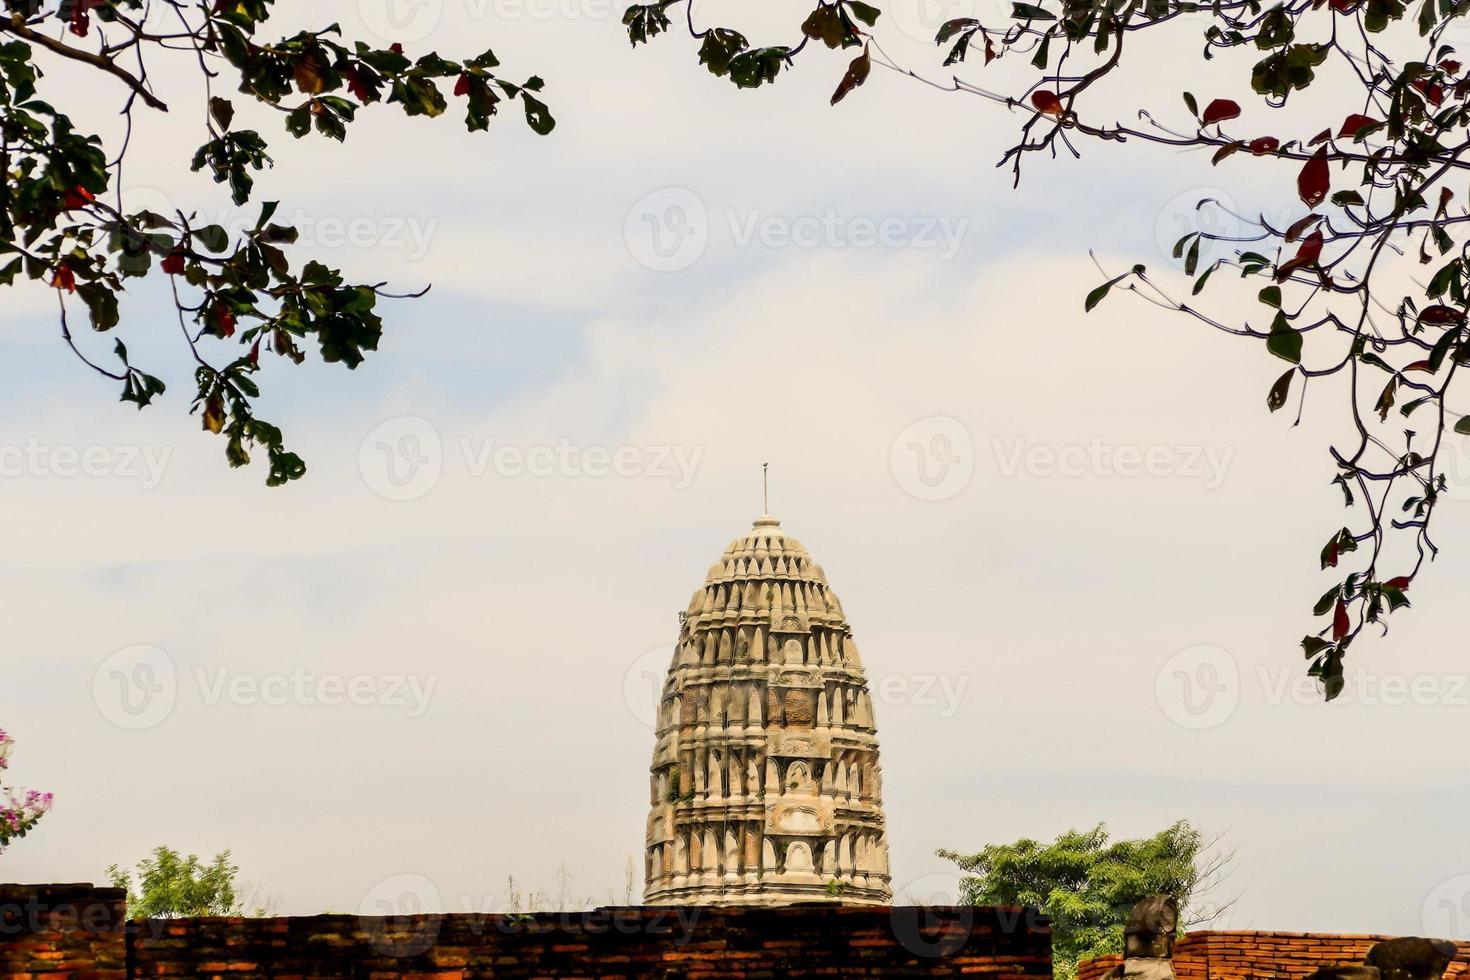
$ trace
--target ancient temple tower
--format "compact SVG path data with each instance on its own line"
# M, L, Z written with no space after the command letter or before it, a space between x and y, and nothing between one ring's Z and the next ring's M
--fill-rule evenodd
M748 534L731 543L681 616L680 638L662 692L651 773L652 807L647 829L645 901L650 904L723 904L772 905L811 901L889 905L891 895L874 712L858 652L841 607L820 568L796 539L784 533L776 519L763 515Z

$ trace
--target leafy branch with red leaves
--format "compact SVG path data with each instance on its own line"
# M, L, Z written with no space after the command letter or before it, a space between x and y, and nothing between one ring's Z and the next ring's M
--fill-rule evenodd
M1435 551L1431 521L1448 488L1442 460L1450 442L1470 435L1470 403L1455 403L1449 391L1458 370L1470 361L1468 211L1456 202L1454 184L1470 166L1470 78L1443 33L1470 15L1469 0L1297 0L1268 6L1255 0L1016 0L1002 23L960 17L942 25L935 39L956 74L934 81L886 56L873 30L880 11L848 0L819 1L794 44L756 49L730 27L695 28L693 0L662 0L629 8L623 21L635 46L670 28L670 9L683 2L689 35L700 41L699 61L711 72L748 88L775 79L813 39L830 48L862 47L832 96L836 103L867 79L874 64L943 90L983 98L1025 116L1016 139L999 160L1019 184L1023 160L1035 152L1080 156L1084 140L1206 150L1214 161L1255 158L1265 179L1292 180L1301 214L1289 223L1231 215L1248 230L1238 235L1192 230L1174 248L1192 282L1190 299L1177 299L1141 265L1101 283L1083 301L1089 311L1117 288L1228 334L1253 339L1288 365L1264 395L1267 410L1277 412L1296 394L1298 423L1309 386L1341 392L1341 435L1326 447L1350 518L1326 538L1319 564L1340 577L1312 608L1319 625L1300 644L1329 701L1343 691L1343 657L1363 631L1409 603L1408 590ZM1164 125L1156 106L1133 106L1136 125L1115 121L1100 83L1125 71L1138 32L1196 28L1203 23L1204 60L1231 49L1250 54L1254 117L1285 110L1293 95L1326 78L1342 107L1330 118L1280 116L1299 135L1285 140L1246 127L1239 102L1184 93L1173 125ZM1257 283L1255 312L1239 325L1204 311L1195 299L1224 268ZM978 81L998 63L1020 68L989 87ZM1232 253L1201 264L1202 246L1220 242ZM746 61L759 62L762 72L733 70Z
M406 116L440 117L449 106L440 86L452 84L452 97L463 102L467 129L484 131L503 103L519 103L528 124L538 134L550 133L555 121L540 98L541 78L513 84L496 73L499 63L491 50L461 62L430 52L412 60L397 43L384 48L340 41L336 25L279 39L261 38L275 0L0 0L0 166L6 177L0 196L0 287L13 286L21 275L56 290L62 339L90 369L121 385L121 399L142 408L164 393L165 382L134 364L122 339L115 337L109 362L85 351L71 324L83 311L93 333L117 333L126 281L155 274L167 277L197 390L192 405L206 431L224 436L229 465L245 465L259 446L268 454L267 484L277 486L304 475L305 463L285 447L280 429L254 415L263 352L299 365L313 343L322 361L354 368L377 346L383 328L376 301L390 295L381 284L354 284L318 261L292 262L297 228L272 222L278 203L265 201L253 226L238 236L181 212L168 215L130 209L118 179L131 145L135 109L163 112L187 96L198 105L204 140L190 164L226 186L237 208L251 201L255 173L271 165L267 141L257 130L236 124L236 104L215 88L227 81L246 104L261 104L279 114L286 131L297 139L315 133L342 142L361 109L396 104ZM47 59L94 71L118 93L125 133L110 152L98 136L79 133L67 113L40 96ZM198 66L199 88L163 97L148 74L153 59L180 56Z

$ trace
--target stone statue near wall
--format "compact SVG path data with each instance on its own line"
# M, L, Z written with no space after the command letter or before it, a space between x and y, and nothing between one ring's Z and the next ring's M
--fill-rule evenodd
M1124 929L1124 962L1106 974L1102 980L1119 980L1123 978L1136 978L1140 980L1176 980L1171 961L1178 929L1178 905L1172 897L1160 895L1147 897L1133 906Z
M1378 968L1382 980L1440 980L1449 964L1456 956L1459 950L1455 943L1444 940L1413 937L1404 937L1376 943L1365 955L1364 965Z
M1379 942L1369 949L1362 964L1348 964L1320 967L1305 980L1441 980L1448 966L1459 953L1455 943L1445 940L1414 937L1401 937Z

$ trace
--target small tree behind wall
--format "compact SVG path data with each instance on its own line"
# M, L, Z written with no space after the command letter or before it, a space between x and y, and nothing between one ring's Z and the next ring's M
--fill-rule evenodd
M1160 894L1172 896L1179 906L1181 929L1197 926L1214 919L1229 906L1207 906L1203 899L1227 874L1232 855L1217 852L1201 832L1186 821L1180 821L1151 837L1112 841L1102 823L1087 831L1069 831L1048 844L1025 838L1009 844L989 845L971 856L943 849L937 853L970 874L962 880L960 900L965 904L1034 906L1052 919L1054 972L1057 978L1075 978L1078 961L1123 950L1123 927L1134 904L1146 897Z
M113 865L107 869L112 886L126 890L128 915L133 919L220 915L265 916L273 913L274 900L241 894L237 879L239 868L231 862L229 850L221 851L206 865L195 855L184 856L167 846L159 846L137 865L138 879L135 888L131 873Z

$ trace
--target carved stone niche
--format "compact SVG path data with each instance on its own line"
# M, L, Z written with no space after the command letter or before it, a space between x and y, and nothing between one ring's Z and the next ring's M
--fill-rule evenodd
M784 688L825 689L825 683L821 672L805 670L782 670L772 683Z
M817 797L793 801L784 801L769 808L765 833L769 835L820 836L831 835L833 820L830 802Z
M810 625L808 617L791 613L787 613L780 617L779 621L772 620L771 629L772 633L798 633L805 634L810 632Z
M649 844L661 843L673 840L674 832L672 813L672 807L665 805L656 808L650 815L648 823L646 839Z
M665 735L657 740L655 747L653 763L654 768L670 764L676 760L675 738L670 734Z
M768 751L770 755L782 758L800 758L828 760L831 756L831 736L813 731L772 731L770 735L769 747Z
M787 846L785 857L785 872L791 875L804 877L809 876L815 878L815 867L811 846L806 841L794 841Z

